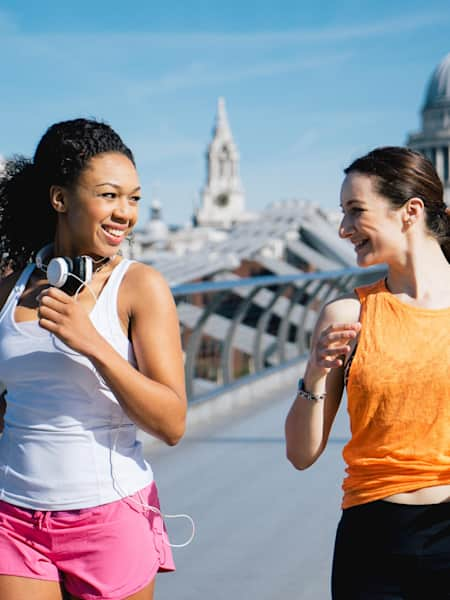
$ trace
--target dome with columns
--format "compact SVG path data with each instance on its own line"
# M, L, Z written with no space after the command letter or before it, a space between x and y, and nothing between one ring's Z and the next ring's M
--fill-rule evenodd
M439 107L446 104L450 104L450 53L446 55L446 56L436 68L431 77L427 90L424 108L426 109L430 108Z
M422 117L421 130L410 134L407 139L406 145L411 148L420 152L430 160L434 166L443 183L444 189L444 199L450 206L450 53L443 58L434 71L426 89L424 105L422 111Z

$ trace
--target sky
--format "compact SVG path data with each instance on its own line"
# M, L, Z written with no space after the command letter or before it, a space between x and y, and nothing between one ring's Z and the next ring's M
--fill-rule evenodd
M199 201L206 174L205 152L210 141L219 97L225 98L230 125L241 156L241 174L248 211L259 211L278 199L306 198L328 209L337 209L343 170L353 159L379 145L403 145L409 132L418 130L426 86L434 69L450 50L450 3L446 0L371 1L355 0L308 2L301 0L231 0L221 3L210 0L128 0L79 0L72 2L42 0L35 2L0 0L0 155L24 154L31 156L45 128L57 121L77 117L93 117L110 123L134 152L143 189L140 225L148 218L151 197L159 197L166 222L185 225Z

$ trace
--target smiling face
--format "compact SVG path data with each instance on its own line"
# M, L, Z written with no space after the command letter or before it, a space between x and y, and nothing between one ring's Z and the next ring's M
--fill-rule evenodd
M123 154L113 152L100 154L91 158L73 186L66 188L55 186L51 189L51 202L58 214L56 237L57 250L59 254L73 256L84 254L99 257L114 256L122 243L135 225L138 217L138 204L140 197L140 184L136 170L132 162Z
M399 260L400 255L407 247L404 231L404 210L393 208L388 199L376 192L373 183L373 178L352 170L346 177L341 188L341 204L343 212L343 216L339 231L341 237L349 240L354 246L357 256L357 265L365 267L376 264L385 263L390 264Z

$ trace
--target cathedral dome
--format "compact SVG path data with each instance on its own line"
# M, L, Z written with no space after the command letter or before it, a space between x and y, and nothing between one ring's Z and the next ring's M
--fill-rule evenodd
M450 52L436 68L433 73L427 89L424 109L439 107L443 105L450 105Z

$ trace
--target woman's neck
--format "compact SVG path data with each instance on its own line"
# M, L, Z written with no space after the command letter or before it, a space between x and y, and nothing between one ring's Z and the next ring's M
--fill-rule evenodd
M446 306L450 306L450 266L438 243L434 239L427 240L420 244L416 244L413 250L409 249L402 260L389 265L386 282L389 289L393 294L406 296L420 303L424 301L429 302L434 300L443 301ZM441 295L446 295L448 302Z

